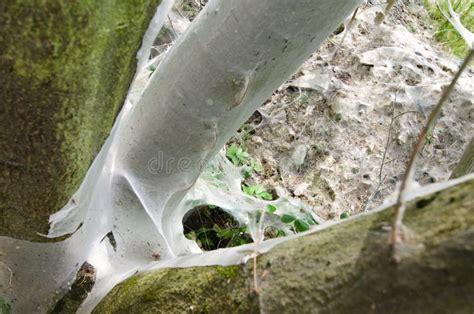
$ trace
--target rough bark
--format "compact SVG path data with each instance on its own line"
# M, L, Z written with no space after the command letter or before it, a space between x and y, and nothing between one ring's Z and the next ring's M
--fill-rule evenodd
M474 172L474 139L473 137L468 145L465 150L460 160L453 171L451 175L451 178L458 178L469 173Z
M95 155L100 148L112 125L115 116L123 102L136 67L136 52L140 46L143 34L160 0L96 1L28 1L10 0L0 2L0 148L0 187L0 235L39 241L44 240L35 233L47 233L49 215L61 208L78 186Z
M474 310L474 266L471 262L474 258L474 179L440 192L414 200L408 205L405 223L411 233L399 264L393 262L388 245L388 227L394 214L394 207L368 215L362 215L307 236L285 242L258 258L258 271L261 291L258 295L252 292L252 270L247 264L227 267L213 266L182 269L163 269L135 275L115 287L95 309L94 313L137 313L195 312L200 313L230 312L251 313L255 312L274 313L470 313Z

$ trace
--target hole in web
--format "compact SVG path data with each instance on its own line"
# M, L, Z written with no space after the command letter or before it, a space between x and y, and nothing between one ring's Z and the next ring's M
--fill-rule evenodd
M191 209L183 219L184 234L187 238L196 242L202 249L206 251L237 246L253 242L251 237L247 231L247 227L240 224L229 214L221 208L211 205L203 205Z

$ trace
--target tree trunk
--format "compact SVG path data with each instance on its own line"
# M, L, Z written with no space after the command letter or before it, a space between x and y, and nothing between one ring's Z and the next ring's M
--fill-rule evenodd
M458 178L464 175L474 172L474 138L472 138L465 150L460 160L453 171L451 175L451 179Z
M0 177L0 204L1 214L0 235L38 241L45 240L36 233L48 233L48 217L62 207L77 188L90 164L103 143L123 102L137 64L135 56L149 22L161 0L97 1L29 1L9 0L0 2L0 148L0 166L2 170Z
M78 230L65 241L44 245L5 237L1 239L3 262L7 267L0 268L3 278L11 278L12 284L0 288L15 310L43 309L59 290L66 286L83 262L101 253L108 262L90 263L97 268L97 286L105 285L119 273L128 271L128 267L149 263L151 259L151 248L167 259L188 253L197 246L185 238L182 232L182 213L176 209L187 190L194 184L202 169L203 163L212 158L238 128L311 54L358 4L360 0L216 0L208 3L190 28L169 51L152 76L140 100L124 110L111 138L83 187L63 211L54 216L49 235L58 237ZM54 209L46 200L60 194L66 199L71 175L77 173L60 164L54 166L41 173L56 190L47 196L27 191L21 194L26 200L44 199L43 204L49 206L28 212L34 222L42 213L45 220ZM83 154L79 144L87 140L91 134L85 132L67 137L68 142L55 141L43 149L52 161L79 160ZM80 74L66 67L81 68L86 64L79 58L75 60L72 47L71 57L64 53L58 54L67 70L61 80L51 80L52 84L69 84L62 91L75 87L73 77L84 83ZM92 47L102 40L100 28L85 32L92 18L80 20L79 35L72 31L59 39L91 43L85 47ZM103 103L95 102L95 92L105 97L114 94L106 87L117 83L118 74L112 77L99 71L101 80L92 85L98 88L80 95L87 99L89 95L97 106ZM128 30L128 26L113 20L117 16L104 9L93 13L96 22L108 30L112 28L119 32ZM60 130L70 130L70 125L57 122L70 115L69 107L60 107L68 114L52 121L45 121L44 127L61 126ZM85 54L83 58L92 58L100 68L109 62L108 58L94 59L98 53L93 50ZM92 105L80 112L93 121L101 113ZM107 240L102 241L111 230L116 234L113 247L120 249L108 251ZM112 59L125 55L133 60L134 53L105 50ZM23 227L27 224L12 210L10 214ZM45 25L59 26L63 24L61 19L55 20L53 15L53 20ZM43 58L48 66L54 59L54 55L47 55ZM45 229L40 230L30 221L33 236L36 231L46 233ZM51 32L39 37L57 39ZM112 66L121 71L123 65L116 62ZM11 186L12 194L20 190L18 186ZM143 10L139 7L130 9L132 13ZM65 171L56 176L56 167ZM80 65L68 64L70 60L78 61ZM7 18L18 14L7 12ZM61 152L60 158L55 155L56 149ZM74 16L82 11L73 10ZM73 115L72 122L80 118ZM13 200L23 201L15 195ZM103 81L107 82L107 86L100 86ZM114 32L104 32L103 37Z
M402 313L472 313L474 309L474 266L472 262L474 258L474 179L464 183L417 199L409 203L405 223L411 234L405 245L401 261L397 264L393 262L387 242L390 222L394 214L394 208L356 217L313 234L287 241L258 257L259 295L253 292L251 264L224 267L216 266L170 269L163 269L135 275L115 287L96 308L94 313L160 313L175 312L208 313L226 312L239 313Z
M183 213L175 209L200 174L203 164L213 158L226 142L251 115L319 46L355 8L360 0L215 0L208 3L188 30L169 51L151 78L138 104L134 107L116 135L121 139L117 151L117 172L125 178L124 191L132 187L146 210L165 237L167 249L175 255L189 254L187 239L181 234L173 234L177 229L169 226L169 222L181 221Z

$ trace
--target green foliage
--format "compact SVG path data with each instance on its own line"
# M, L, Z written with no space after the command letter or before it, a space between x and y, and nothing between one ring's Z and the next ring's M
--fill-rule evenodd
M302 232L306 231L310 229L310 225L305 221L300 219L298 219L294 221L294 227L297 232Z
M253 159L251 159L250 163L250 167L253 171L258 172L262 172L263 170L263 166L259 163L257 162Z
M184 233L187 238L194 241L204 250L214 250L220 248L232 247L252 242L251 238L247 231L247 227L243 226L230 215L220 208L213 205L202 205L194 208L190 215L183 221Z
M3 300L5 299L1 298L0 299L0 314L10 314L12 313L10 304Z
M245 165L249 163L250 163L250 156L248 152L244 149L242 147L238 146L235 144L231 144L227 149L227 154L226 152L227 157L231 160L234 165L239 166Z
M468 48L463 39L447 19L443 15L436 4L435 0L423 0L424 4L430 14L431 18L437 22L437 27L438 29L435 35L436 39L450 48L454 54L460 57L464 57L468 50ZM462 14L461 21L463 24L469 31L474 32L474 1L470 0L452 0L453 8L456 12ZM447 4L446 0L440 0L440 5L444 12L448 12Z
M250 156L246 149L233 143L227 149L226 155L232 162L236 166L245 166L243 170L243 174L246 179L251 176L253 172L259 172L263 171L262 165L257 162L252 158Z
M272 194L267 191L266 190L263 186L259 184L249 185L244 184L242 187L244 192L249 195L260 199L267 200L272 200L273 198Z
M281 216L281 221L284 223L289 224L294 222L297 218L294 216L290 214L285 214Z
M285 214L280 217L281 221L286 224L290 225L292 229L296 232L302 232L306 231L310 229L312 225L314 225L318 224L316 220L308 213L302 217L296 217L295 215L291 214Z
M195 231L192 231L186 234L186 237L191 240L193 240L203 249L208 251L213 250L220 248L224 248L237 246L253 242L247 232L247 226L241 226L221 227L216 224L211 228L203 227Z
M151 72L149 75L150 78L154 72L155 71L157 67L154 65L150 65L148 68L149 72L150 70Z
M344 212L340 214L340 219L345 219L350 217L351 215L351 213L347 211L344 211Z
M265 207L267 207L267 211L270 213L272 213L272 214L276 212L277 208L273 205L269 204Z
M216 269L219 274L227 279L231 279L235 277L240 269L240 266L236 265L238 266L217 267Z

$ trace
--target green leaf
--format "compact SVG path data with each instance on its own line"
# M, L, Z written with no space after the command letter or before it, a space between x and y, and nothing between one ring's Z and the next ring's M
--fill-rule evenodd
M258 197L265 200L272 200L273 198L272 194L271 194L268 192L264 191L264 192L258 194L257 197Z
M254 189L251 186L243 185L243 189L244 193L246 193L248 195L253 196L254 192L253 194Z
M285 231L283 230L278 230L277 235L277 237L285 237L286 235Z
M209 237L203 236L201 238L200 236L200 241L204 247L213 247L214 245L214 243Z
M350 213L346 211L340 214L340 219L345 219L350 217Z
M267 211L271 213L275 213L277 209L274 205L269 204L265 207L267 207Z
M189 239L190 240L196 241L196 233L193 231L190 232L186 234L185 233L185 237Z
M251 167L255 172L259 172L263 171L263 166L260 164L256 162L252 159L251 162Z
M226 155L231 160L234 165L238 165L239 164L239 160L237 156L237 152L238 148L235 144L233 144L227 148Z
M310 229L310 225L306 222L304 220L298 219L294 221L294 226L296 231L298 232L302 232L306 231Z
M234 165L238 166L242 165L249 164L250 155L249 154L244 148L240 147L235 144L232 144L227 148L226 155L232 162Z
M247 178L251 177L252 173L250 170L244 169L242 172L242 174L244 178L245 179L249 179Z
M313 225L319 224L317 222L310 213L306 212L305 216L305 220L308 224Z
M236 155L236 152L238 148L235 144L231 144L231 146L229 146L227 150L227 154L234 155Z
M243 185L242 190L247 194L251 196L254 196L261 199L268 200L272 200L273 198L272 194L266 191L264 187L263 186L259 184L254 184L256 185Z
M296 217L290 214L284 214L281 216L281 220L283 223L287 223L287 224L291 223L296 220Z
M240 147L237 151L237 155L240 160L244 163L247 162L248 158L250 157L249 153L241 148Z
M254 189L254 193L257 195L265 192L265 188L261 185L257 184L258 185L253 185Z

